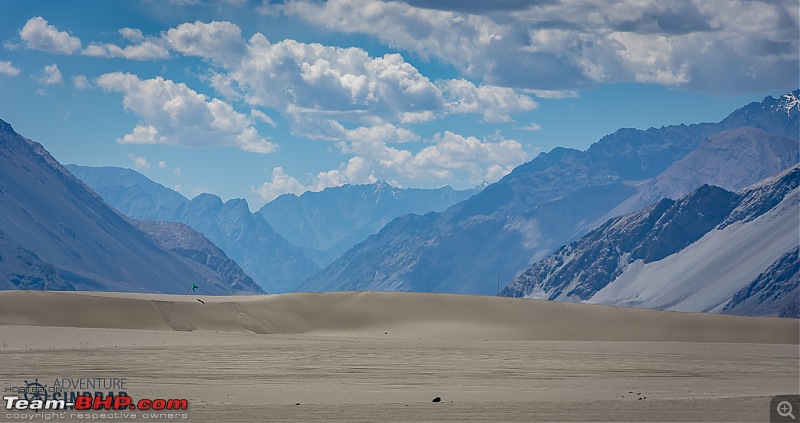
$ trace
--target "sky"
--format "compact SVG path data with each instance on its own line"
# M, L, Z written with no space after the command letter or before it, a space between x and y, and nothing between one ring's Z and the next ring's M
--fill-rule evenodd
M0 3L0 117L28 138L40 142L61 163L132 168L190 198L207 191L225 199L245 198L254 210L279 195L384 180L396 186L429 188L449 185L461 189L500 179L515 167L557 146L585 149L603 136L623 127L641 128L718 121L742 105L799 88L798 64L798 1L675 0L671 1L540 0L405 0L257 1L253 0L33 1L6 0Z

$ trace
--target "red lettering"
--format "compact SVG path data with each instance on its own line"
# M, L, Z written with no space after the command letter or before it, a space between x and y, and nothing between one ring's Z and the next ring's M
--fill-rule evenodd
M87 410L91 408L92 404L92 397L87 395L79 395L75 398L74 405L74 410Z
M114 398L114 404L113 406L115 410L124 409L128 408L132 401L131 397L130 397L126 395L120 395L115 397Z
M105 410L110 410L112 406L114 400L114 396L108 396L104 398L100 395L96 395L93 402L93 409L96 410L104 409Z

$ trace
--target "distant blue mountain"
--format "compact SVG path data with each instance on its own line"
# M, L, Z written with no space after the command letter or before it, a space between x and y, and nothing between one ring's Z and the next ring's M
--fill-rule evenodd
M171 221L184 223L202 234L220 248L263 288L269 293L280 293L290 291L320 268L303 251L292 245L273 230L260 214L251 212L245 200L235 199L224 202L216 195L201 194L190 201L178 193L152 181L133 170L114 167L101 167L95 168L67 164L68 169L83 181L120 212L134 219L157 221Z
M405 189L394 187L383 180L372 184L360 185L348 185L327 188L319 192L307 192L301 195L285 194L266 204L259 211L275 230L296 246L301 247L321 265L327 265L347 250L377 232L390 221L399 216L410 213L425 213L431 211L441 211L481 191L485 185L465 190L455 190L448 186L435 189Z

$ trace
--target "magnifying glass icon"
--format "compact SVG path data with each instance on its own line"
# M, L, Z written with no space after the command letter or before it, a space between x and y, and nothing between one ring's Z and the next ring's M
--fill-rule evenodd
M793 410L792 404L788 401L782 401L777 404L776 410L780 417L791 417L794 421L797 418L792 414Z

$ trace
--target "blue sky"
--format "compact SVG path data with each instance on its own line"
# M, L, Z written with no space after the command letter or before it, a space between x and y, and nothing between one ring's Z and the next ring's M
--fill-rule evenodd
M558 145L582 149L621 126L638 128L719 120L743 104L798 88L798 2L675 1L669 2L542 1L410 0L393 2L289 0L285 2L176 0L172 1L4 1L0 7L0 91L0 117L25 136L40 142L62 163L131 167L190 198L203 191L226 198L246 198L253 209L280 194L383 179L402 187L473 186L484 180L494 182L516 166Z

